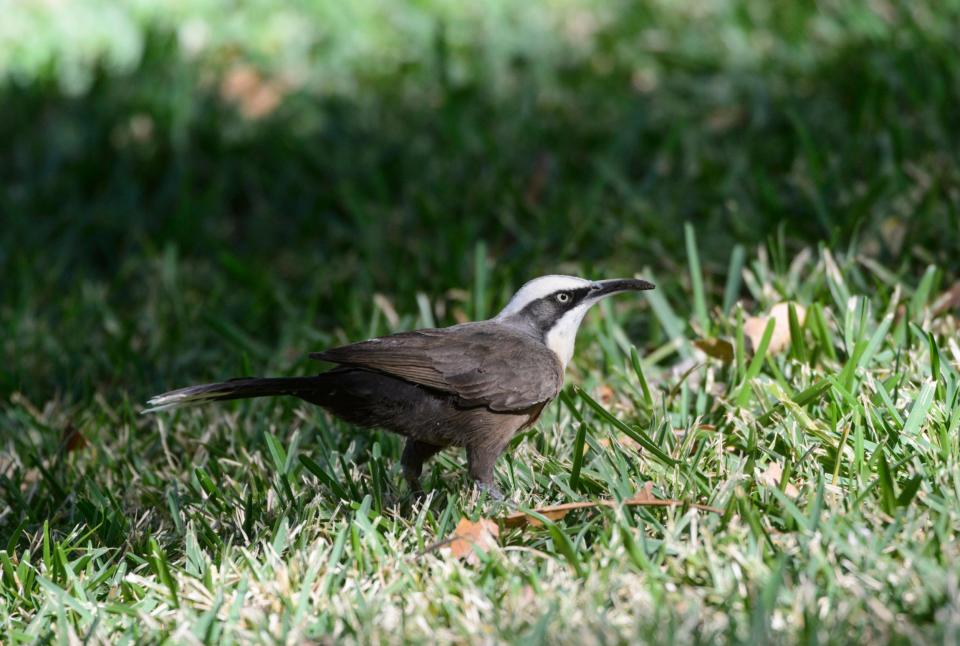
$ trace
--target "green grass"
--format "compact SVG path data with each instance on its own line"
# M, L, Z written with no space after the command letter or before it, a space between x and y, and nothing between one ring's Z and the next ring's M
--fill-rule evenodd
M50 23L46 5L6 7L0 37L0 434L0 642L135 641L179 643L301 641L746 642L953 641L958 637L960 350L956 307L935 304L960 277L960 116L960 9L955 2L776 4L750 1L624 4L569 1L526 12L503 5L480 27L460 5L355 3L354 30L329 28L334 3L301 2L295 21L268 21L269 5L251 5L220 25L221 4L173 3L163 11L117 2L105 32L67 29L104 8L82 1ZM490 316L525 278L555 270L601 278L638 274L659 284L646 298L619 297L588 317L563 394L497 465L500 488L514 493L505 507L472 498L459 452L442 452L426 469L427 503L412 503L399 472L400 438L355 430L298 401L252 401L150 416L138 414L148 396L172 387L245 374L303 374L315 369L308 351L391 331ZM499 547L470 564L426 548L449 536L460 519L573 501L629 498L649 483L657 496L689 502L678 507L581 510L545 526L502 530ZM232 69L250 65L265 83L284 78L283 102L263 117L251 118L220 89ZM778 354L752 353L743 322L788 300L791 347ZM211 22L209 47L189 56L176 30L191 19ZM726 362L696 348L703 338L718 339L732 350ZM8 29L19 20L37 20L30 42ZM306 39L270 39L281 22Z
M431 499L422 506L408 500L397 463L402 442L384 433L358 433L307 406L287 401L243 403L144 418L131 400L35 403L16 395L2 414L11 453L2 484L10 505L1 556L4 629L15 642L67 635L209 641L349 637L365 640L500 638L628 640L633 638L721 640L790 639L828 641L852 637L946 638L956 633L953 609L960 510L955 503L960 403L956 318L931 315L932 290L896 289L852 260L839 258L839 272L826 252L808 257L793 281L754 258L748 271L774 279L746 295L760 308L782 298L822 305L822 317L809 316L795 332L794 352L751 360L746 370L701 356L689 364L632 362L623 326L639 310L636 303L622 301L588 324L563 402L551 406L537 428L519 437L499 468L500 485L514 493L508 508L599 498L627 498L652 481L657 496L718 506L721 516L685 507L575 512L550 527L505 531L500 546L472 565L423 549L450 534L461 516L506 512L470 498L460 454L445 451L427 471ZM737 317L706 301L712 327L735 338ZM69 452L60 441L65 427L82 432L89 445Z

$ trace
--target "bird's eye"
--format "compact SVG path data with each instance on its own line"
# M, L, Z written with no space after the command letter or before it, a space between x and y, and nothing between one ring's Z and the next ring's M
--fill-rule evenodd
M557 293L556 298L559 303L564 304L569 302L571 297L568 293L562 292L558 294Z

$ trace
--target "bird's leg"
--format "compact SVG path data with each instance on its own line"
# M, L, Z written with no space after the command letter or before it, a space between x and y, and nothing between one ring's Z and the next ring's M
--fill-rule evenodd
M494 500L501 500L505 498L496 485L494 479L494 467L503 447L497 446L485 445L481 446L467 446L468 471L470 475L474 480L478 489L486 493Z
M428 459L440 451L443 447L408 438L401 458L401 464L404 477L412 493L419 495L423 493L420 482L423 465Z

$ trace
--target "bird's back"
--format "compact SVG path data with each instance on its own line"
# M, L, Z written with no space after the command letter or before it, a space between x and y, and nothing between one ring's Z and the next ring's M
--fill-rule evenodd
M484 321L436 329L427 329L391 335L312 354L311 357L346 367L360 368L394 377L418 386L454 396L458 405L465 407L484 406L495 412L519 412L546 403L555 397L562 386L562 366L556 355L534 336L496 321Z

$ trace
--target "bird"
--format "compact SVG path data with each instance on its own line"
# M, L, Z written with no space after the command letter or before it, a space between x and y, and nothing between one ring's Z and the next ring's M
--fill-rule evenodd
M635 277L592 281L577 276L549 275L526 281L494 318L444 327L401 332L308 354L313 359L334 364L333 368L316 375L266 378L246 377L177 389L149 398L146 413L217 401L287 395L309 402L358 427L387 429L406 438L400 461L403 476L413 494L422 494L420 479L425 462L447 446L465 447L468 473L477 488L495 499L503 499L494 479L496 461L517 433L533 424L562 389L565 369L573 357L576 335L585 316L593 305L612 294L655 289L653 283Z

